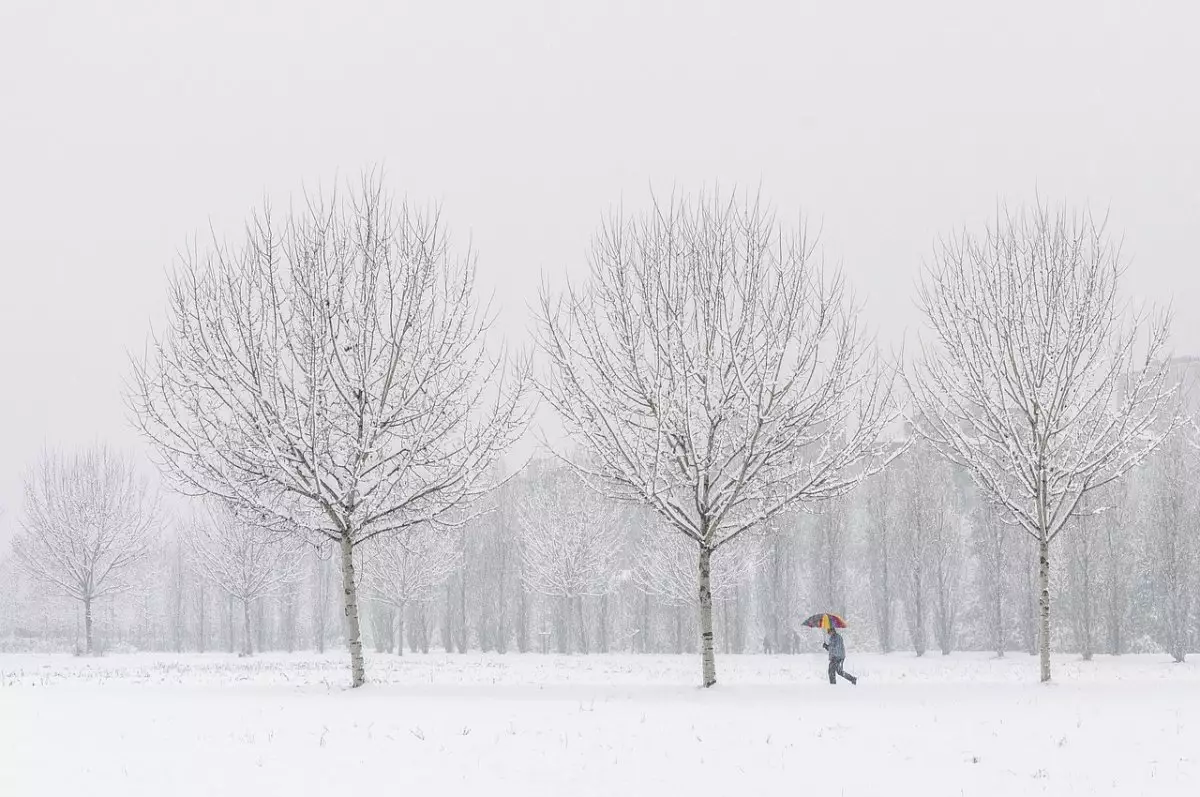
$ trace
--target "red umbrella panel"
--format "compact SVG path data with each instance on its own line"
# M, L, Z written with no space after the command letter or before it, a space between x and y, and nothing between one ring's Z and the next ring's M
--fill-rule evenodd
M832 626L840 629L848 627L845 620L836 614L830 613L819 613L811 616L802 623L803 627L818 628L828 631Z

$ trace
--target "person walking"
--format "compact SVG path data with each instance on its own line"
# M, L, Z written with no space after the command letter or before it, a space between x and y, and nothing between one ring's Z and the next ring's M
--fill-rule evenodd
M836 685L836 676L840 675L855 686L858 678L845 672L843 666L846 655L844 641L842 637L838 632L836 627L831 624L827 640L821 647L828 651L829 659L828 675L831 684Z

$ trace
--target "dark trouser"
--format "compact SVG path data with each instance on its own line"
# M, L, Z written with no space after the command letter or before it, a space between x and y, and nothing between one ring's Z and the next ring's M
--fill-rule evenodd
M836 685L836 676L840 675L845 679L852 683L856 683L856 678L852 675L846 673L843 669L844 658L830 658L828 671L830 683Z

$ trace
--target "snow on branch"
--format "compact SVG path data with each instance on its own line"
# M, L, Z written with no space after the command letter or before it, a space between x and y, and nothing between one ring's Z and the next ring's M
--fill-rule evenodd
M276 594L302 579L303 550L299 541L248 523L223 502L210 498L201 505L189 524L183 527L184 540L191 564L202 577L242 604L248 604Z
M455 253L438 211L393 204L377 179L368 176L349 196L312 197L304 209L279 219L269 207L251 217L241 247L214 243L209 252L190 251L171 280L169 324L135 368L130 400L140 429L155 445L165 470L181 488L252 508L262 519L337 541L347 535L354 544L414 525L461 522L460 509L487 489L492 462L524 431L529 415L527 365L489 355L486 339L492 316L476 307L474 257Z
M463 564L463 540L460 531L424 526L407 529L402 533L378 537L362 549L362 561L363 585L374 600L402 609L410 603L427 601L433 598L437 589Z
M55 593L85 603L132 589L137 567L148 555L161 518L157 497L151 494L144 479L139 477L132 461L107 447L99 446L69 455L55 450L47 452L26 477L22 532L14 539L13 546L18 566Z
M1122 267L1118 249L1107 239L1104 227L1089 216L1076 217L1039 208L1006 218L980 240L965 233L943 242L920 286L918 299L933 333L910 379L916 428L941 454L966 469L978 486L1034 538L1049 541L1059 534L1076 511L1084 494L1118 479L1143 460L1179 424L1176 387L1164 356L1169 336L1169 313L1130 312L1117 293Z
M540 594L569 598L606 595L614 589L619 559L625 543L625 527L620 506L589 491L574 471L559 467L543 469L532 475L517 507L522 565L522 577L527 589Z
M675 529L712 551L800 503L839 497L885 462L880 436L891 419L891 380L884 375L862 329L858 306L847 296L840 276L826 276L803 232L785 232L755 199L740 205L715 196L657 206L638 219L611 218L592 245L590 281L557 297L542 295L540 336L551 367L540 391L590 458L574 464L592 487L610 496L648 504Z

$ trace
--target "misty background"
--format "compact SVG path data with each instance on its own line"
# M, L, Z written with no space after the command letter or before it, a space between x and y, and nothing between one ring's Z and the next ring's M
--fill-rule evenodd
M1200 93L1178 89L1200 72L1200 6L1182 2L955 3L545 2L338 3L126 2L113 7L7 0L0 15L0 541L5 546L20 515L22 474L46 444L73 446L104 440L147 455L128 422L121 396L130 351L140 351L165 306L165 275L179 250L197 237L238 237L247 214L267 196L282 208L306 187L331 186L376 163L386 167L389 186L413 200L439 202L457 241L474 246L483 292L495 292L499 333L524 344L539 281L584 270L587 241L606 211L645 209L651 195L713 186L762 191L786 219L805 213L828 261L841 264L885 347L914 334L913 282L937 235L986 223L1001 202L1062 201L1109 212L1130 264L1125 294L1176 307L1175 352L1200 354L1200 319L1192 310L1200 296Z

